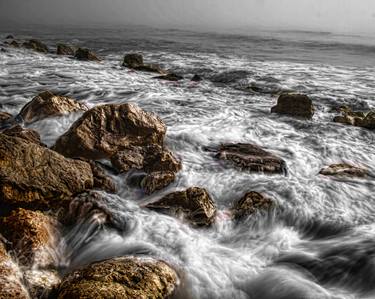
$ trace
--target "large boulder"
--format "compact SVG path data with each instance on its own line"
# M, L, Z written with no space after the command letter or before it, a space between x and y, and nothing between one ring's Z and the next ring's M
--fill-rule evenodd
M169 298L174 293L178 283L178 277L175 271L165 263L148 258L122 257L95 263L75 271L64 278L57 291L57 299L61 299L84 298L88 299L107 298L123 298L156 299Z
M73 56L75 55L75 51L74 47L65 44L59 43L58 45L57 43L57 47L56 54L59 55L66 55Z
M0 298L6 299L10 298L25 299L30 299L30 297L27 290L24 286L22 282L23 280L22 273L18 267L7 252L5 247L0 237Z
M19 263L26 266L43 267L52 266L56 264L55 257L59 232L57 220L52 216L50 216L38 211L32 211L19 208L20 209L13 210L9 216L0 219L0 231L7 240L11 242L13 251L15 252Z
M130 146L143 146L153 144L157 144L162 145L166 131L166 127L162 120L154 114L144 111L134 104L109 104L107 105L97 106L83 114L83 116L75 122L67 132L57 140L53 148L58 152L68 157L79 157L93 160L109 158L119 151Z
M86 111L88 108L84 105L71 98L57 95L49 91L44 91L35 97L22 108L19 114L23 119L25 123L31 123L45 118L64 115L64 114L81 111Z
M179 191L171 193L152 203L146 205L147 208L164 212L178 216L182 216L192 224L198 226L209 226L214 222L216 214L216 207L214 202L207 191L204 189L196 187L191 187L184 191Z
M143 57L141 54L133 53L129 53L131 54L126 54L123 61L123 66L128 67L128 68L140 71L156 73L162 74L166 74L166 71L165 71L159 66L155 64L145 64L143 61Z
M40 41L36 39L30 39L30 40L23 43L23 47L28 48L26 49L31 49L38 52L44 53L48 53L49 51L48 47L43 43Z
M78 48L75 53L75 57L77 60L90 61L101 61L101 60L97 55L97 54L86 48Z
M3 130L2 133L8 136L21 138L22 139L28 142L37 144L38 145L44 146L45 145L41 142L41 138L38 132L32 129L25 128L20 125L17 125L10 127Z
M262 148L253 144L249 144L239 143L237 144L224 144L216 148L208 148L208 150L216 153L216 158L221 160L228 161L235 166L243 170L247 170L256 172L275 173L280 173L287 174L287 167L285 161L279 157L262 149Z
M174 182L176 178L176 173L171 171L166 171L162 172L154 172L147 174L143 176L139 184L139 187L144 190L145 194L151 194L168 186Z
M276 106L272 107L271 112L273 113L284 114L293 116L306 118L310 119L314 115L315 109L313 105L312 101L308 96L299 94L283 94L279 96Z
M231 210L232 214L235 219L240 219L244 217L248 216L260 211L269 210L273 205L272 200L257 192L252 191L245 194L242 198L235 202Z
M327 176L340 176L359 177L363 177L369 174L367 169L355 166L348 164L342 163L340 164L333 164L324 168L320 170L319 174L321 174Z
M69 159L53 151L46 148L19 138L7 136L0 133L0 204L10 206L47 209L58 207L70 201L71 196L84 191L93 187L93 176L90 165L86 162Z

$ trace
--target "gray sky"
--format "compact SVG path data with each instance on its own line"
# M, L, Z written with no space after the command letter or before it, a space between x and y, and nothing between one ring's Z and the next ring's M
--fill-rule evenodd
M279 29L325 30L340 32L368 32L375 33L375 0L0 0L0 22L41 23L67 24L122 23L126 24L130 23L168 27L181 27L209 29L228 29L252 26Z

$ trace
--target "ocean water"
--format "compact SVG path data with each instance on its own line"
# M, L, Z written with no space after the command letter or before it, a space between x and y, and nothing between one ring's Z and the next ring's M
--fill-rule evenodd
M102 194L117 224L117 229L107 227L95 218L82 219L71 231L67 231L59 249L61 268L66 272L88 262L121 255L148 255L165 260L178 270L181 280L178 298L296 298L375 298L375 131L332 123L335 107L345 104L364 111L375 108L375 39L367 36L337 35L325 32L244 32L238 34L199 33L177 30L152 29L143 27L103 28L45 27L36 26L25 28L0 28L0 35L3 39L11 32L17 39L40 38L52 49L58 41L91 48L104 59L101 63L82 62L52 54L45 55L22 49L7 48L7 52L0 52L0 110L15 114L40 91L48 90L75 98L92 107L99 104L132 102L159 115L167 125L167 146L182 160L183 168L174 184L150 197L127 186L125 176L112 176L119 186L118 195ZM205 187L215 200L219 212L216 223L209 229L196 229L181 220L144 209L143 205L173 191L185 189L192 186ZM244 172L224 166L202 148L226 142L255 143L285 159L288 169L288 176ZM290 90L308 94L313 100L317 110L312 120L302 120L270 113L270 109L277 101L277 93ZM227 209L247 191L263 192L277 204L274 212L257 214L239 223L232 222L226 215ZM146 62L157 63L187 78L179 82L156 81L151 74L131 71L121 66L123 55L130 52L144 53ZM81 114L74 114L36 122L30 126L41 134L43 142L51 146ZM342 161L366 167L371 175L366 178L337 179L317 175L322 167ZM194 74L204 76L204 81L196 83L189 81ZM247 86L256 86L260 92L248 91Z

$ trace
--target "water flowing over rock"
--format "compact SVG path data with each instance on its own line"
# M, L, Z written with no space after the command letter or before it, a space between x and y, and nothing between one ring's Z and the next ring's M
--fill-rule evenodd
M341 163L343 164L333 164L324 168L320 170L319 174L321 174L327 176L342 176L359 177L363 177L367 175L368 175L368 170L364 168L359 167L348 164L345 164Z
M235 166L243 170L247 170L256 172L275 173L280 173L287 174L287 167L285 161L279 157L264 150L260 147L256 145L252 144L239 143L237 144L224 144L216 148L207 148L207 150L215 152L218 159L231 162Z
M143 56L140 54L135 53L125 54L123 62L123 66L128 67L128 68L140 71L156 73L162 74L166 74L166 70L165 72L159 65L153 64L145 64L143 61Z
M28 288L30 294L32 298L40 298L42 299L47 298L51 298L50 295L60 283L61 279L59 275L56 270L51 270L49 269L45 270L35 269L31 269L24 272L24 278L27 283Z
M121 257L95 263L75 271L64 278L57 291L57 299L88 298L86 299L109 298L129 298L156 299L169 298L174 292L178 284L178 277L175 271L164 262L147 258L125 257Z
M244 79L251 74L250 73L250 72L243 70L229 70L231 71L227 71L214 75L210 78L212 82L216 83L227 84L234 83L242 79Z
M79 60L86 61L96 61L98 62L102 60L97 56L97 54L86 48L78 48L75 53L75 58Z
M239 200L235 202L231 210L234 218L236 219L240 219L247 216L251 215L259 211L264 210L269 210L273 205L272 200L268 198L257 192L252 191L247 193Z
M14 126L6 129L2 131L2 133L8 136L21 138L22 139L28 142L43 146L45 145L41 142L41 138L38 132L34 130L26 128L21 127L23 126L17 125L16 125Z
M45 118L57 116L61 116L65 114L75 112L82 111L86 111L88 108L84 105L71 98L63 96L59 96L49 91L44 91L35 97L28 103L22 108L19 114L23 119L25 123L31 123Z
M18 207L28 207L34 209L48 209L61 206L75 194L83 192L88 189L93 188L93 176L90 165L86 162L68 159L57 153L44 147L25 141L21 139L0 134L0 203Z
M198 187L191 187L184 191L179 191L171 193L158 200L157 201L146 205L146 207L152 209L177 215L178 216L182 216L195 226L209 226L214 222L216 214L216 208L214 202L206 190Z
M71 45L63 44L59 43L58 45L57 43L57 47L56 54L59 55L66 55L73 56L75 55L75 51L74 47L70 46Z
M162 145L166 131L166 127L162 120L154 114L144 111L134 104L109 104L107 105L97 106L83 114L83 116L75 122L67 132L57 140L53 149L68 157L79 157L93 160L109 158L117 152L130 146L141 146L153 144L157 144Z
M45 44L38 40L34 39L30 39L30 40L25 42L22 44L25 48L34 50L35 51L42 53L48 53L49 51L48 47Z
M154 79L169 81L179 81L183 79L185 79L181 76L176 74L171 73L169 74L168 74L160 76L154 77Z
M308 96L299 94L283 94L279 96L276 106L272 107L271 112L273 113L284 114L299 117L311 119L313 117L315 110L312 101Z
M55 257L52 249L56 247L59 234L57 220L53 217L38 211L31 211L20 208L12 211L12 212L8 217L4 217L0 219L1 226L0 231L7 240L11 242L13 250L16 252L17 260L23 265L38 267L47 267L55 264Z
M345 109L340 109L342 115L341 115L334 117L333 121L339 123L355 126L366 128L371 130L375 130L375 111L370 111L366 113L361 111L352 111L349 107L345 107Z

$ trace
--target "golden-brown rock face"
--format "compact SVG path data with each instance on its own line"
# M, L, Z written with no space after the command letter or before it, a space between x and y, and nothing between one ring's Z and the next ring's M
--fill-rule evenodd
M16 207L28 207L32 209L47 209L59 207L69 202L72 195L80 193L93 187L93 175L90 165L86 162L68 159L57 153L44 147L25 141L21 139L0 134L0 203Z
M343 163L339 164L333 164L324 168L320 170L319 174L321 174L327 176L340 176L359 177L363 177L367 175L368 174L368 170L367 169L352 165Z
M46 118L50 117L59 116L70 113L80 111L86 111L88 108L84 105L71 98L67 97L61 96L56 95L49 91L44 91L35 97L28 103L22 108L19 114L23 119L25 123L30 123Z
M240 219L244 217L248 216L262 210L269 210L273 205L272 200L257 192L252 191L247 193L239 200L235 202L231 210L234 218L236 219Z
M310 119L313 117L315 110L312 101L308 96L299 94L282 94L278 99L276 106L272 107L271 112L273 113L284 114L292 116L306 118Z
M86 48L78 48L75 52L75 58L79 60L88 61L96 61L98 62L102 60L97 56L97 54L90 50Z
M152 144L158 144L162 145L166 131L166 126L159 117L151 113L144 111L134 104L109 104L107 105L97 106L83 114L81 118L77 120L65 134L58 139L53 149L67 157L78 157L96 160L97 159L109 158L117 152L130 146L142 146Z
M2 131L2 133L8 136L21 138L27 142L33 143L44 146L41 141L41 138L38 132L32 129L27 128L23 128L23 127L19 125L15 125Z
M178 283L178 278L176 272L164 262L151 259L144 259L132 257L122 257L94 263L86 267L73 272L64 278L57 291L57 299L69 299L82 298L91 299L108 298L131 299L135 298L144 299L156 299L169 298L175 290Z

